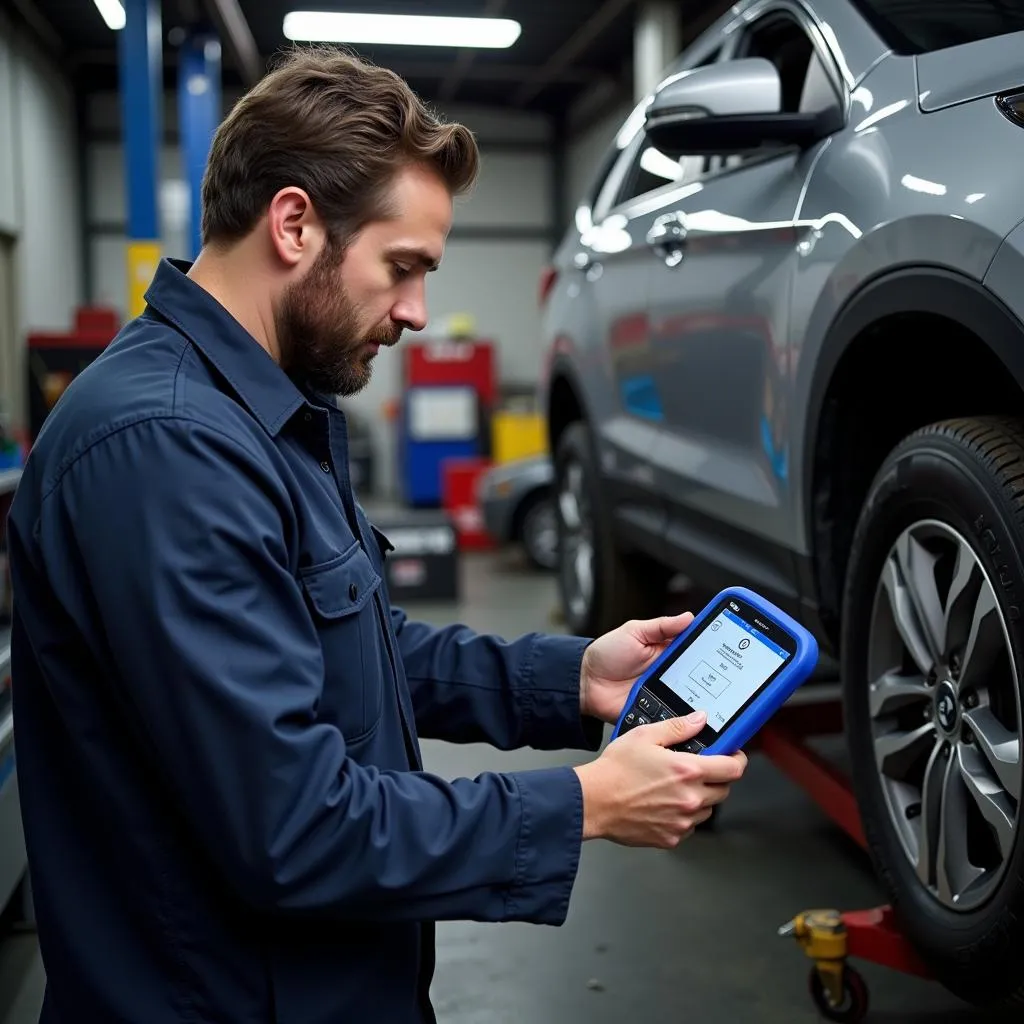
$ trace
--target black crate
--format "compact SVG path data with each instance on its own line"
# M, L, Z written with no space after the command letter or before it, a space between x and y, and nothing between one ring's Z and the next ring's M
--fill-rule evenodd
M402 510L380 515L371 515L371 521L385 535L395 548L388 553L385 565L391 601L397 605L420 601L445 602L459 600L459 553L457 533L449 518L443 512Z

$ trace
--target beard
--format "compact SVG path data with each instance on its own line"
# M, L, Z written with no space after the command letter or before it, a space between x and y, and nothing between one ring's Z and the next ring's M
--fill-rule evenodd
M274 318L283 367L293 380L323 394L345 396L355 395L367 385L371 376L374 351L369 345L389 347L398 343L403 329L389 320L369 330L360 330L360 311L338 280L338 268L343 257L342 248L335 243L328 243L304 278L287 288Z

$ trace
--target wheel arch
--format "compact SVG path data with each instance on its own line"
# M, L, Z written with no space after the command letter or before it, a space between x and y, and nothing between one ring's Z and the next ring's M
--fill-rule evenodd
M946 268L918 266L885 273L865 283L850 297L833 320L815 364L805 416L802 509L809 536L815 604L826 635L837 646L846 560L859 506L882 459L902 436L940 417L1024 411L1024 324L979 282ZM907 379L915 360L925 361L921 380Z
M545 414L547 427L549 449L553 456L557 449L559 441L566 428L573 422L581 421L589 423L588 406L578 373L569 359L563 355L558 355L552 360L549 371Z

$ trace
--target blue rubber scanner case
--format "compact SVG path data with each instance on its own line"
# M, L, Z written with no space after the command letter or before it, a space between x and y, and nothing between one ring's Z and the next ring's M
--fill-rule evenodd
M735 753L747 743L815 670L819 655L817 642L811 633L783 611L747 588L734 587L721 591L633 685L612 735L613 740L635 725L685 714L690 708L708 711L708 723L699 735L676 749L707 755ZM749 670L753 678L738 678Z

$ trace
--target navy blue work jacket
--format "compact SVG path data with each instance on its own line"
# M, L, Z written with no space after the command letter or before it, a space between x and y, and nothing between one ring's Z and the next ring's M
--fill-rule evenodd
M390 607L382 570L389 546L356 504L348 478L345 418L331 403L302 392L224 309L185 275L188 265L164 261L148 293L148 307L71 386L48 418L26 467L9 519L14 605L12 648L18 777L47 985L42 1024L402 1024L434 1019L427 994L433 969L433 924L438 919L562 923L581 854L582 795L569 766L447 782L422 771L418 736L513 747L598 749L602 727L579 713L579 671L586 639L532 635L508 642L457 627L431 628Z

